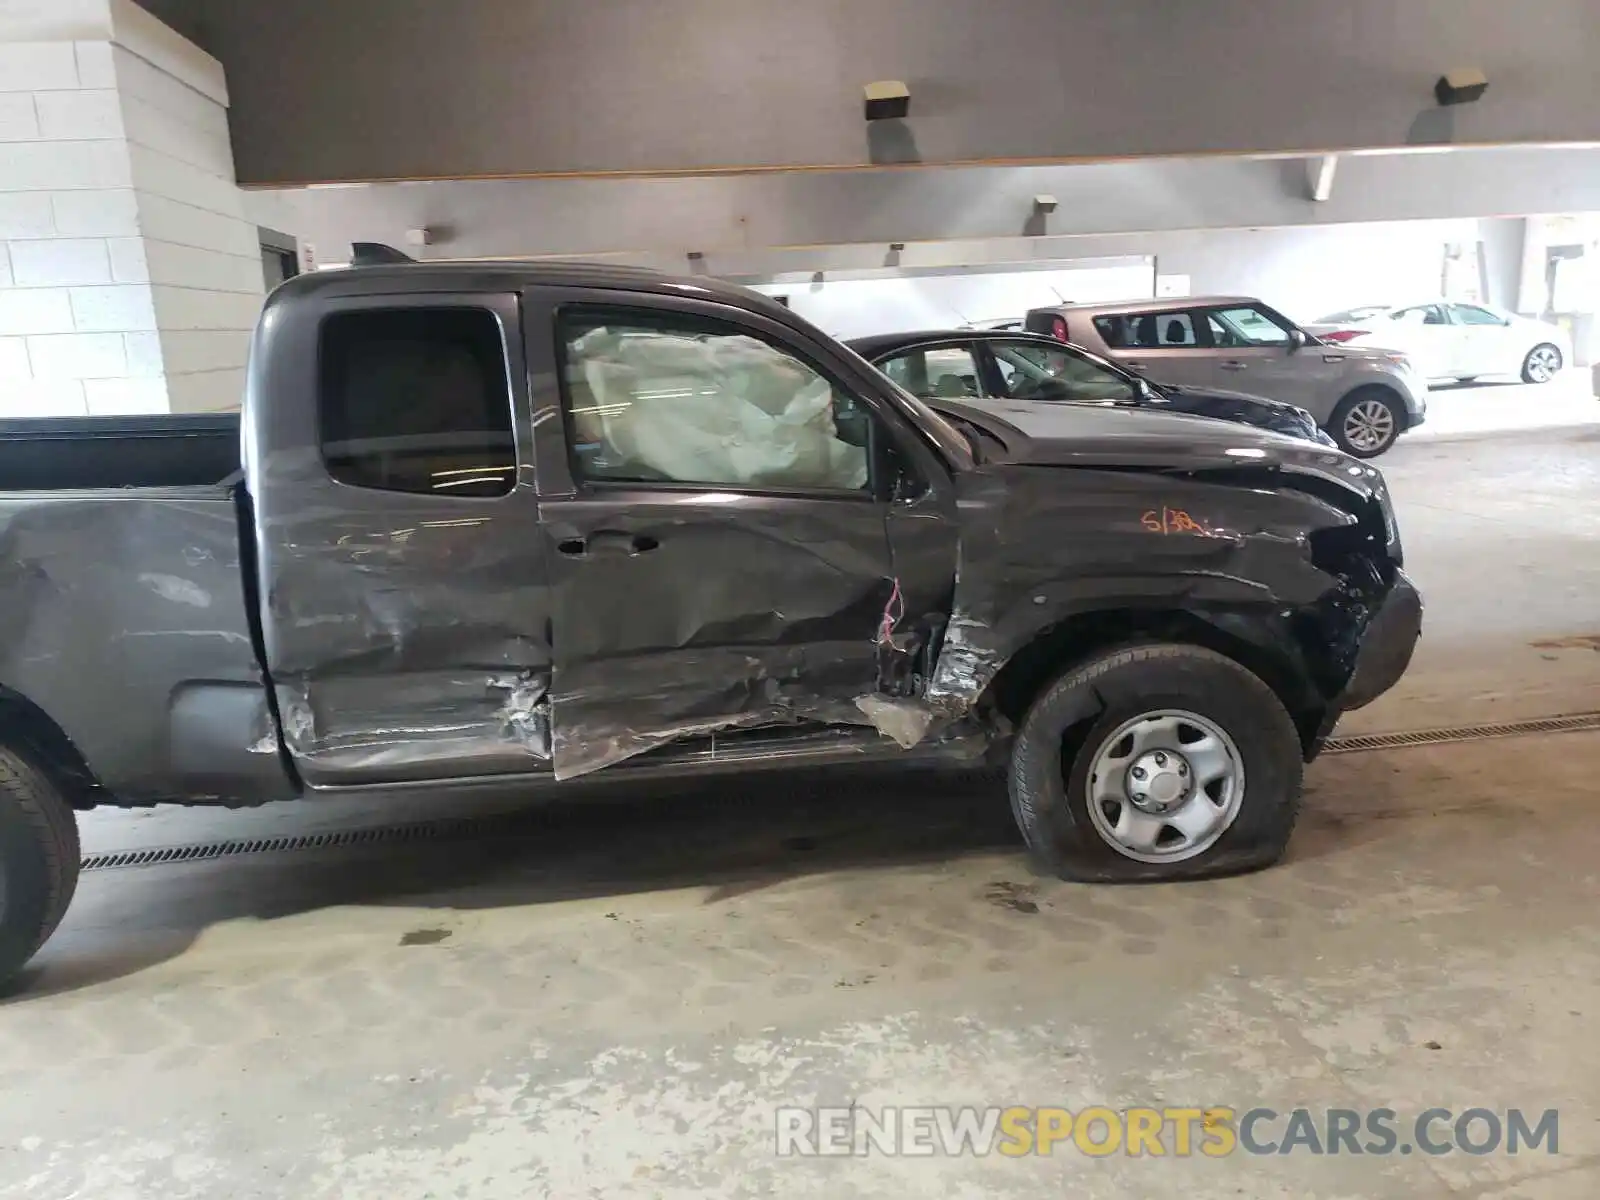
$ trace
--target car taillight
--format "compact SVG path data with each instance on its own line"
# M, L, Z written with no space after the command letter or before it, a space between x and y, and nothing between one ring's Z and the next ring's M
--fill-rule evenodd
M1068 342L1068 329L1067 324L1064 318L1058 316L1052 320L1052 334L1056 339L1064 342Z
M1368 336L1370 331L1356 329L1352 330L1339 330L1319 335L1323 341L1339 343L1363 336Z

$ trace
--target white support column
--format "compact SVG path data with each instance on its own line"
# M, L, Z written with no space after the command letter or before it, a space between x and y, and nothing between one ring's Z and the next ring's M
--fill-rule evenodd
M236 186L227 129L227 94L221 65L128 0L23 0L0 11L0 417L226 410L240 403L249 337L264 291L259 243Z

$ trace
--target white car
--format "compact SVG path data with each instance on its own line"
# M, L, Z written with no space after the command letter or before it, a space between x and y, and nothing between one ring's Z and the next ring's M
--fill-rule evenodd
M1443 301L1432 301L1402 306L1362 306L1329 315L1303 327L1325 341L1387 348L1405 352L1428 380L1472 380L1482 376L1516 375L1528 383L1549 383L1571 358L1570 338L1560 327L1483 305Z

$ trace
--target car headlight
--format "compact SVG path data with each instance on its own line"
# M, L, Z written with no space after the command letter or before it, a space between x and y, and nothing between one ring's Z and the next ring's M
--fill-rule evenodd
M1410 370L1412 365L1411 361L1405 353L1387 352L1383 355L1385 359L1402 370Z

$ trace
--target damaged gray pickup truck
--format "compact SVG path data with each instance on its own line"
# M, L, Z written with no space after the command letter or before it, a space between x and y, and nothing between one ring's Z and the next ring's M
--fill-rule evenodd
M1295 820L1303 772L1343 712L1370 701L1400 678L1420 631L1421 600L1405 576L1391 503L1379 472L1333 450L1241 425L1160 411L1005 403L927 405L772 300L709 280L582 264L392 264L298 277L269 297L252 349L236 471L196 484L170 452L130 481L130 458L66 439L48 475L0 481L0 978L13 976L62 919L77 879L76 812L100 806L244 805L361 792L523 790L585 778L876 761L1009 765L1011 805L1030 849L1046 868L1079 881L1174 879L1258 867L1281 856Z

